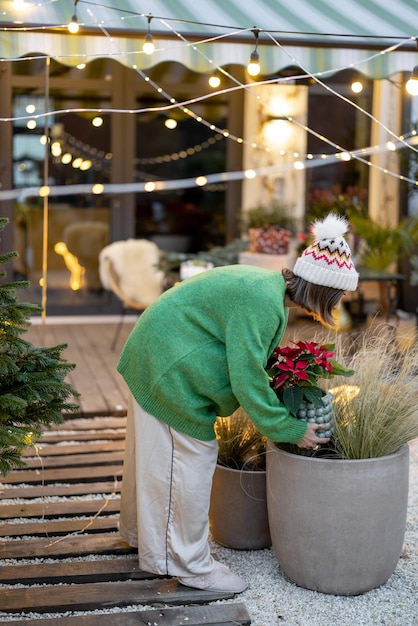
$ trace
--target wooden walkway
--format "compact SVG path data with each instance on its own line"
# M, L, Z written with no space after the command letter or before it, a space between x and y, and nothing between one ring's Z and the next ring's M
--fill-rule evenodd
M251 621L244 604L234 601L216 605L217 600L232 600L232 595L195 590L182 585L174 578L157 577L139 570L136 551L122 540L117 530L126 417L65 418L64 423L45 433L39 443L26 452L27 468L10 472L0 486L0 557L1 561L0 624L12 619L13 626L129 626L135 624L149 624L161 626L236 625L249 625ZM77 341L87 340L87 335L70 332L69 339L77 334ZM108 398L117 398L115 393Z
M80 395L76 401L80 407L80 415L85 416L101 415L106 416L126 415L127 402L127 387L116 369L120 352L136 320L130 315L122 325L115 350L110 349L119 323L119 317L102 317L85 318L48 318L43 322L37 318L22 337L36 346L53 346L65 343L69 345L62 354L68 362L76 364L76 368L69 374L67 380Z

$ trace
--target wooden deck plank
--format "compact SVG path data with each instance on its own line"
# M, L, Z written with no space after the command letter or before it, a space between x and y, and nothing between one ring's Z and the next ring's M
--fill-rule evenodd
M50 469L46 468L41 471L37 470L36 471L21 469L8 474L6 479L8 484L29 483L40 483L44 484L61 481L72 483L82 481L94 481L98 479L111 480L122 476L122 465L111 465L107 466L99 466L79 467L72 468L71 475L65 469Z
M64 430L65 431L74 429L78 431L87 430L91 430L96 431L102 429L122 429L126 428L126 417L122 416L116 417L112 416L108 417L102 416L92 417L88 418L84 417L78 417L74 418L68 415L61 424L54 425L51 430L56 431Z
M73 432L63 431L63 435L59 432L43 433L42 437L40 441L40 445L50 445L55 443L59 443L70 440L76 442L87 442L93 440L93 433L89 432L84 433L82 432ZM96 431L96 438L106 438L107 441L124 441L125 435L125 428L113 431L106 429Z
M10 541L0 542L0 559L34 558L42 556L44 558L52 558L75 557L90 554L96 555L113 554L128 554L136 551L123 541L118 533L100 533L96 534L68 535L63 538L40 538L32 539L28 538L23 541Z
M63 352L63 356L69 363L76 363L77 367L69 373L67 379L80 394L78 401L81 414L105 414L109 415L122 409L126 410L127 392L124 381L116 371L119 354L110 350L115 324L69 324L63 325L49 324L47 319L45 324L33 324L29 329L24 338L38 346L51 346L66 343L68 347ZM121 341L125 341L133 324L124 324L122 330Z
M104 438L100 440L100 432L94 437L95 443L65 443L64 439L60 445L45 444L42 439L36 447L32 446L24 451L22 456L26 458L26 462L29 457L38 458L36 457L61 456L71 455L92 454L124 450L124 440L114 440L108 441Z
M98 346L103 346L106 340L102 339L105 329L92 325L93 326L86 335L82 337L77 334L74 337L74 344L79 350L89 348L89 365L94 372L95 377L95 381L108 408L108 414L111 414L113 410L119 406L119 399L121 395L127 396L128 390L121 376L115 371L115 362L109 363L107 356L109 350L104 351L95 347ZM97 336L99 332L102 336L99 342ZM95 410L93 405L92 410Z
M94 615L80 615L75 617L47 618L12 622L13 626L63 626L137 626L141 624L149 625L168 626L209 626L250 626L251 620L243 603L231 603L230 604L203 606L192 606L177 608L164 607L164 608L139 611L126 611L120 614L115 613Z
M1 570L1 579L3 584L10 583L35 584L60 582L64 581L69 584L76 582L92 582L134 579L136 580L150 578L150 574L140 569L137 556L128 555L123 558L105 559L97 559L90 561L71 561L67 559L63 561L32 564L3 566Z
M43 502L27 502L19 504L3 504L0 508L0 519L9 519L25 517L31 517L48 518L62 516L77 516L95 514L102 509L108 514L118 512L120 505L120 498L116 497L111 499L100 498L88 500L84 499L80 500L62 500L54 502L45 501Z
M48 537L79 532L100 532L107 531L116 532L119 518L118 514L116 517L104 516L93 518L61 520L48 520L13 523L9 522L0 526L0 536L5 537L19 537L39 535L45 535Z
M122 463L124 454L123 450L118 450L114 452L106 452L102 454L98 452L91 454L68 454L68 456L57 456L35 457L30 457L25 459L26 469L40 470L46 468L56 468L61 467L71 469L76 466L85 466L100 465L102 466L112 464Z
M106 482L106 481L94 483L78 483L47 485L27 485L20 487L5 487L0 493L0 500L13 499L28 499L52 496L65 496L69 497L78 495L119 493L121 488L121 481Z
M55 593L54 586L7 588L2 591L2 610L8 612L20 612L29 610L34 612L75 611L97 610L101 608L122 607L135 604L150 605L157 603L173 605L186 604L191 601L195 604L224 599L230 599L235 594L196 590L182 585L175 578L153 580L89 583L74 585L60 585L59 594Z

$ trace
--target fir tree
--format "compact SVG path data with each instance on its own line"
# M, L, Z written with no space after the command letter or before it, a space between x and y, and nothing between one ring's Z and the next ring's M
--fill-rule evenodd
M17 301L16 290L30 286L27 281L6 282L6 271L0 271L0 474L5 474L13 468L25 466L21 457L24 449L32 444L40 435L43 427L63 421L63 411L74 411L79 407L68 399L79 395L65 380L66 375L76 366L62 359L61 352L68 346L64 344L49 348L43 347L37 348L20 337L30 326L30 316L41 311L41 307L33 304ZM17 255L17 251L0 255L0 267ZM5 218L0 218L0 233L10 221Z

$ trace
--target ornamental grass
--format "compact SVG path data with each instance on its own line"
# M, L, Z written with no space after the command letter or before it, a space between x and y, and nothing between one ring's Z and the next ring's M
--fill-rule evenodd
M333 394L334 420L334 438L327 446L334 447L337 455L344 459L365 459L379 457L395 453L404 445L418 437L418 345L416 341L403 341L392 326L384 323L358 336L353 345L342 334L336 342L336 358L344 365L355 372L347 384L347 380L343 378L325 382Z
M234 469L250 471L265 471L266 438L258 430L248 417L245 411L240 407L230 417L218 417L215 426L215 430L218 442L218 464Z

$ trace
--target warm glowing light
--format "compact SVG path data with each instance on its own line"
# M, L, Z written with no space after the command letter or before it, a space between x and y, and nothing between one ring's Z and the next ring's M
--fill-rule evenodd
M416 79L411 79L407 81L406 85L406 89L410 95L414 95L412 96L418 95L418 80Z
M72 163L72 167L76 169L80 168L83 161L83 160L81 157L77 157Z
M204 176L200 176L195 179L195 181L196 185L201 186L203 186L207 184L207 178Z
M246 170L244 174L247 179L254 179L256 176L256 172L254 170L250 169L248 170Z
M30 130L34 130L36 128L37 124L36 120L34 119L28 120L26 127Z
M86 65L85 63L81 63L76 66L77 68L77 69L81 70L85 69Z
M341 160L344 161L349 161L351 160L351 156L349 152L342 152L340 155Z
M42 135L39 140L41 144L42 145L46 145L47 141L47 139L46 135Z
M260 72L260 63L258 55L258 52L255 51L251 53L251 58L249 63L247 66L247 72L248 72L250 76L258 76Z
M70 272L70 288L75 291L80 289L84 283L85 268L78 263L78 258L68 251L67 245L63 242L57 242L54 246L54 251L58 254L62 256L65 264L67 268Z
M263 125L263 129L262 129L264 140L269 145L282 148L288 150L294 142L294 125L286 119L272 119Z
M363 89L363 85L361 81L353 81L351 85L351 89L353 92L354 93L361 93Z
M72 159L72 154L67 152L68 153L64 153L61 158L61 162L66 165L67 164L71 163Z
M69 24L68 25L68 30L71 34L75 34L78 33L79 29L79 26L78 21L76 15L73 15Z
M97 116L93 118L91 124L95 127L99 127L103 125L104 121L102 117L98 116Z
M92 166L92 161L88 159L85 160L84 159L80 167L80 170L85 171L89 170Z
M214 88L218 88L219 87L221 82L220 77L216 74L214 74L210 76L208 82L210 87Z
M154 52L155 48L152 35L150 32L147 32L143 46L143 50L145 54L150 55Z
M94 184L92 188L92 193L96 195L102 194L104 191L104 185L102 184Z
M387 149L390 151L396 151L396 146L394 142L390 141L388 141L386 145Z
M154 182L150 181L146 183L145 182L144 189L145 191L150 192L154 191L156 186Z
M61 156L62 152L62 148L60 143L56 141L57 142L53 142L51 146L51 153L54 157L58 157Z
M177 126L177 121L173 118L167 118L164 123L164 124L166 127L166 128L171 130L176 128Z
M34 104L28 104L25 109L28 114L33 114L35 112L36 108Z
M39 190L39 196L41 197L45 197L49 196L50 192L51 191L49 186L45 185L46 186L41 186Z

